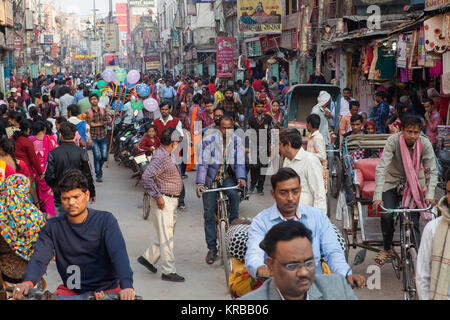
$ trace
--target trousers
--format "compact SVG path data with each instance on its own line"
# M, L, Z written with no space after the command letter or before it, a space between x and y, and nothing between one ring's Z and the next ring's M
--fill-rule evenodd
M97 180L103 177L103 173L102 169L103 165L106 161L108 156L107 154L108 150L108 144L106 138L98 140L93 140L93 145L92 147L94 159L94 164L96 176Z
M168 275L176 272L174 252L174 234L176 222L176 212L178 205L178 199L165 196L162 196L165 202L165 206L163 210L159 209L156 199L152 198L150 202L151 204L151 208L150 217L155 229L156 238L144 254L144 258L152 264L156 264L161 258L161 267L164 274Z
M394 233L394 223L395 223L393 215L388 213L382 213L381 218L381 228L383 236L384 248L385 250L389 250L392 245ZM385 208L389 209L393 209L397 208L401 200L398 195L397 188L395 188L382 193L382 198ZM411 220L412 220L414 225L412 237L412 241L417 244L417 250L420 243L420 213L410 213Z

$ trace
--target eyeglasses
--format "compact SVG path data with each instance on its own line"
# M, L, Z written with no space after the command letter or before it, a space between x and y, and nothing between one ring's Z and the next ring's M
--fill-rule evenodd
M301 267L305 267L307 270L311 271L315 269L316 265L314 259L306 261L302 263L301 262L297 263L281 264L276 258L272 258L275 260L286 269L289 271L295 271L301 268Z

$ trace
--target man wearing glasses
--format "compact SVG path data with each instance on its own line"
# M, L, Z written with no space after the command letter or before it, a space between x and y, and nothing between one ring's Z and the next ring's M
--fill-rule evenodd
M256 290L242 297L241 300L357 300L352 289L342 275L316 275L315 272L316 265L312 245L312 232L299 221L290 220L274 226L266 235L260 246L268 255L266 262L272 276L272 278L264 282L262 286Z
M347 263L342 249L338 241L337 236L327 216L320 210L309 206L299 205L300 200L301 188L300 178L296 172L290 168L282 168L271 178L272 188L271 193L276 202L274 206L259 213L253 220L248 232L247 250L245 258L246 267L250 275L255 278L263 278L270 277L271 273L269 267L266 263L267 256L259 245L271 228L280 223L291 220L302 222L312 233L312 249L314 254L315 268L318 274L322 274L320 260L322 256L330 268L332 273L339 274L346 277L349 284L354 285L360 288L365 287L365 278L360 275L352 275L351 269Z

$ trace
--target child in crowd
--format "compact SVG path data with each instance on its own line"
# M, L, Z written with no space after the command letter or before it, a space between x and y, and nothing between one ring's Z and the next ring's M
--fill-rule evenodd
M139 146L140 149L144 150L147 157L152 156L153 152L157 149L158 149L160 145L160 141L157 135L156 134L156 128L154 125L150 124L146 124L145 129L146 133L142 139Z

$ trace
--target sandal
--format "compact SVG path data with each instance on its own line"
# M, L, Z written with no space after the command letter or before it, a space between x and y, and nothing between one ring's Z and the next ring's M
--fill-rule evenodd
M217 254L217 250L209 250L205 260L207 264L211 265L212 264L216 261Z
M378 253L374 259L375 263L379 266L385 265L384 264L388 259L388 258L392 257L393 253L392 254L392 249L388 250L383 250Z

